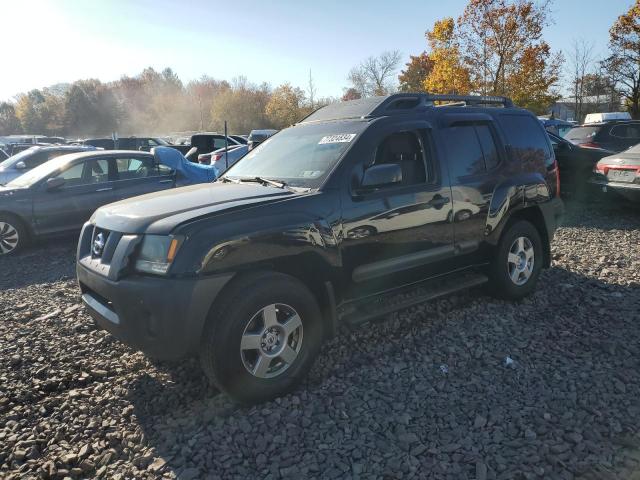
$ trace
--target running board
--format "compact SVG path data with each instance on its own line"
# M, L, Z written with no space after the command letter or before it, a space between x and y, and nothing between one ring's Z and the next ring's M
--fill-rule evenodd
M350 326L356 326L400 310L412 307L459 291L476 287L488 282L488 278L485 274L469 272L462 275L451 275L444 277L439 277L406 287L402 287L383 294L354 301L338 308L338 319Z

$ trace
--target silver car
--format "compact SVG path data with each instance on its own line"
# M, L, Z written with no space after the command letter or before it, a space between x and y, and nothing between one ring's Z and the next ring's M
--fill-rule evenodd
M30 170L52 159L62 155L87 151L94 151L97 147L73 145L75 146L57 145L50 146L34 146L20 152L8 158L0 163L0 185L4 185L19 177Z
M640 202L640 143L626 150L601 159L599 160L594 169L594 175L590 181L590 183L595 185L605 194L611 193L618 194L632 201Z

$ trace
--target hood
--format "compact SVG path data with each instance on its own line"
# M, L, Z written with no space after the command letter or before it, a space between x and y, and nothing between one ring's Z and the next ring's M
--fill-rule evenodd
M600 164L611 165L616 165L629 166L640 167L640 153L630 152L622 152L601 159L599 162Z
M98 209L91 219L99 227L109 230L135 234L140 233L169 234L178 224L203 216L222 213L250 207L256 204L274 202L289 197L294 197L300 194L274 187L265 186L254 183L235 184L231 183L214 183L210 184L200 184L143 195L107 205Z
M26 188L11 188L4 186L0 186L0 202L10 201L11 199L18 198L23 198L29 195L29 190Z

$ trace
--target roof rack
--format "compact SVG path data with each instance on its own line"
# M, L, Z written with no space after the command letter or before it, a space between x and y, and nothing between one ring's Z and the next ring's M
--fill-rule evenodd
M511 108L514 106L512 101L508 97L500 96L474 95L459 95L437 94L426 94L426 96L431 102L440 101L446 101L459 103L463 103L467 105L480 105L499 104L506 108Z
M382 97L372 97L349 101L330 104L313 112L298 123L305 123L330 120L378 117L398 113L402 113L435 107L435 102L454 102L456 103L442 106L473 106L499 104L506 108L510 108L514 106L511 100L507 97L495 96L467 95L447 95L416 93L400 93Z

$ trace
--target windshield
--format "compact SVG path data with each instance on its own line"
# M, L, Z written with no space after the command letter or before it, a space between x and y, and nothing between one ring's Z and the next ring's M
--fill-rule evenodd
M367 125L364 121L342 121L327 123L302 125L288 128L266 140L236 163L224 176L233 179L253 178L258 177L285 182L290 186L306 188L318 188L336 163Z
M579 127L573 128L566 133L564 137L568 140L575 143L575 141L588 139L596 135L602 126L589 126L587 127Z
M12 166L16 163L32 155L32 154L39 149L36 147L32 147L22 151L10 157L4 161L0 163L0 169L5 169Z
M27 187L50 175L68 162L68 155L63 155L58 157L28 171L19 177L10 182L5 186L9 187Z

